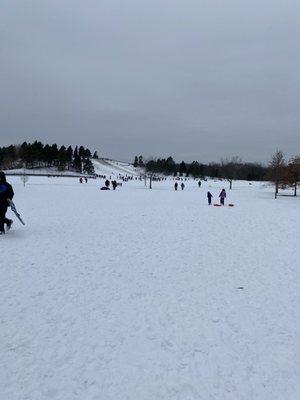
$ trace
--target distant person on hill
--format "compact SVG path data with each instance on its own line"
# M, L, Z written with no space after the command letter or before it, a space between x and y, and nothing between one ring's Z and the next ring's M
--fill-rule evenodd
M207 193L208 205L211 205L213 195L212 197L212 195L209 191Z
M117 183L115 179L114 181L112 181L113 190L115 190L117 186Z
M83 183L82 177L80 177L79 180L80 183Z
M199 189L201 186L201 181L199 179L198 184Z
M105 181L105 186L108 188L110 185L110 183L108 179Z
M183 182L181 184L181 189L184 190L185 186Z
M6 218L6 214L9 203L8 201L13 199L14 195L14 192L11 185L6 181L6 177L4 172L0 171L0 235L5 233L4 224L6 224L8 230L10 229L13 222L12 220Z
M84 178L86 183L88 182L88 178L86 177Z
M175 191L177 191L178 187L178 182L175 182L174 187Z
M220 200L220 204L224 206L225 199L226 197L226 193L225 189L221 189L223 190L221 191L219 196Z

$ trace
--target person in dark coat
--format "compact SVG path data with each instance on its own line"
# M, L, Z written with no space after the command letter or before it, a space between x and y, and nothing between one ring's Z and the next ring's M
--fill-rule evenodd
M199 179L198 184L199 189L201 186L201 181Z
M223 190L221 191L219 196L220 200L220 204L224 206L225 199L226 197L226 193L225 189L221 189Z
M213 195L212 197L212 195L208 190L207 195L208 201L208 205L211 205Z
M185 186L183 182L181 184L181 189L184 190Z
M176 192L178 188L178 183L176 182L175 181L174 188Z
M6 218L6 215L7 209L9 205L9 200L12 200L14 196L14 192L12 186L6 181L6 177L4 172L0 171L0 234L4 234L5 233L4 224L8 225L7 226L7 229L11 229L10 228L13 222L12 220Z

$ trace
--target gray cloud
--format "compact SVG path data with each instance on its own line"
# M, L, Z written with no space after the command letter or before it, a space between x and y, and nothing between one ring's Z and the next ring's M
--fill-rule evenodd
M99 150L100 154L126 160L138 153L160 156L174 155L176 159L208 161L239 154L244 160L266 160L276 147L284 149L288 156L299 152L300 142L299 128L300 118L300 51L300 5L298 1L256 0L185 0L138 0L119 1L115 0L45 0L41 1L1 0L0 49L0 77L1 81L0 100L1 144L38 139L48 142L71 144L81 143Z

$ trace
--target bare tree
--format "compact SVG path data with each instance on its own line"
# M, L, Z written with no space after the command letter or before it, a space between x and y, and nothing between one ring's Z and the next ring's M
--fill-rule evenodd
M291 159L285 169L284 177L284 181L288 184L294 188L294 196L297 196L297 188L298 184L300 181L300 155Z
M239 156L235 156L228 159L222 159L221 162L221 169L222 177L226 179L229 183L230 185L229 189L232 189L232 184L233 180L237 178L238 172L242 165L242 160Z
M284 170L285 166L285 161L283 152L280 150L275 150L277 151L273 154L269 163L269 177L271 181L275 184L275 199L277 198L279 187L280 182L283 181Z

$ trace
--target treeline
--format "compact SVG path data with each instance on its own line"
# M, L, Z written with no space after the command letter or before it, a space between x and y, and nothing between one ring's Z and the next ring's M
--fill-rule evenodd
M252 181L258 181L266 179L267 172L268 168L258 163L243 162L239 157L234 157L217 162L206 164L195 161L188 163L183 161L180 163L176 163L172 157L153 159L144 162L142 156L136 157L135 158L134 166L145 166L147 171L152 173L179 176L184 176L198 178L210 177L227 179L230 182L236 179Z
M35 168L54 167L61 171L68 170L79 172L85 172L90 174L94 173L94 168L90 158L98 158L97 151L92 155L91 151L87 148L76 146L73 150L72 146L59 146L56 144L46 145L36 140L34 143L29 143L25 142L20 145L11 145L7 147L0 147L0 168L4 169L21 168L25 166L27 168Z

